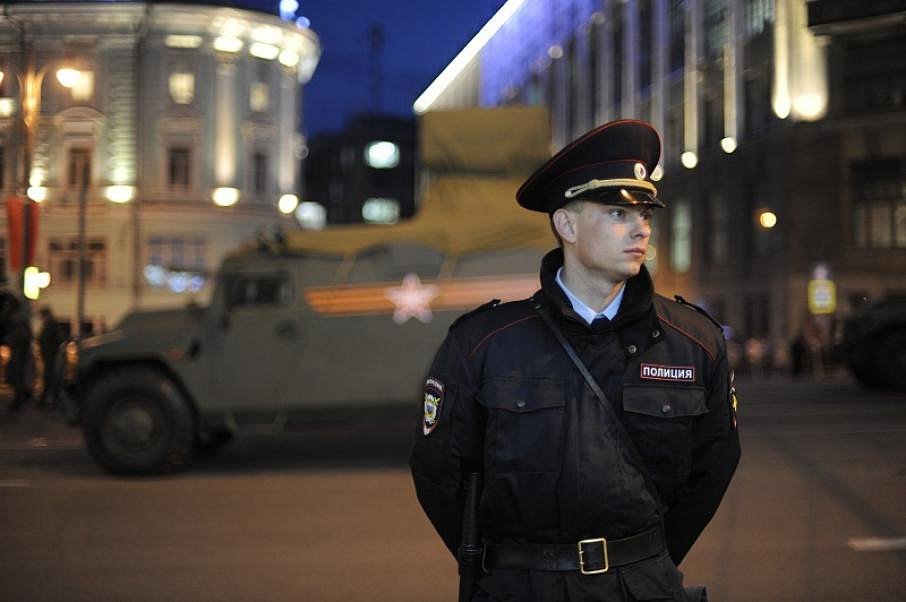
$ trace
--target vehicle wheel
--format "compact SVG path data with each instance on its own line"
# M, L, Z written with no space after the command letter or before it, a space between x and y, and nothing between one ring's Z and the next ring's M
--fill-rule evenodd
M878 359L879 371L885 385L900 390L906 390L906 330L899 330L886 335L882 340L878 348Z
M133 367L117 370L97 380L89 389L85 398L82 416L83 431L87 447L94 458L111 473L127 475L160 473L176 469L185 463L191 452L193 440L193 414L182 394L168 377L154 369Z

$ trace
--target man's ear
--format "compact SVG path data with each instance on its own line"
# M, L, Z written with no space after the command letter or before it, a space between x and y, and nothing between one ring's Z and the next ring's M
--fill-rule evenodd
M555 229L564 242L576 243L576 214L563 208L559 208L553 214L551 219Z

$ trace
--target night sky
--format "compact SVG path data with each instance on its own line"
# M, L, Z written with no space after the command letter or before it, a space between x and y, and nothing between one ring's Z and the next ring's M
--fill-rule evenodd
M322 56L313 78L305 87L304 118L303 128L308 137L327 130L338 130L352 115L372 110L371 78L370 28L376 23L382 26L384 44L381 64L383 75L381 112L411 116L413 101L503 4L505 0L390 0L385 2L365 0L300 0L299 13L311 19L311 28L321 38Z

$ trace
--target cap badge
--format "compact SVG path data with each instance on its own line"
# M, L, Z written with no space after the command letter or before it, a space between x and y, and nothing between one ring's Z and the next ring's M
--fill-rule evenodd
M637 180L645 180L647 176L647 170L644 164L640 163L635 163L634 168L634 174Z

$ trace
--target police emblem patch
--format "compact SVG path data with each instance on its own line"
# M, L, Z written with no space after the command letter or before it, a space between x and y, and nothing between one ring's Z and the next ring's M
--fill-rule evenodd
M647 380L672 381L675 382L695 382L695 370L693 366L674 366L642 363L640 371L640 378Z
M738 400L735 387L735 371L731 370L729 376L729 399L731 423L731 428L736 429L737 427L737 420Z
M444 386L442 382L433 377L429 377L426 381L424 389L424 404L423 433L426 437L435 429L439 421L443 404L444 394Z

